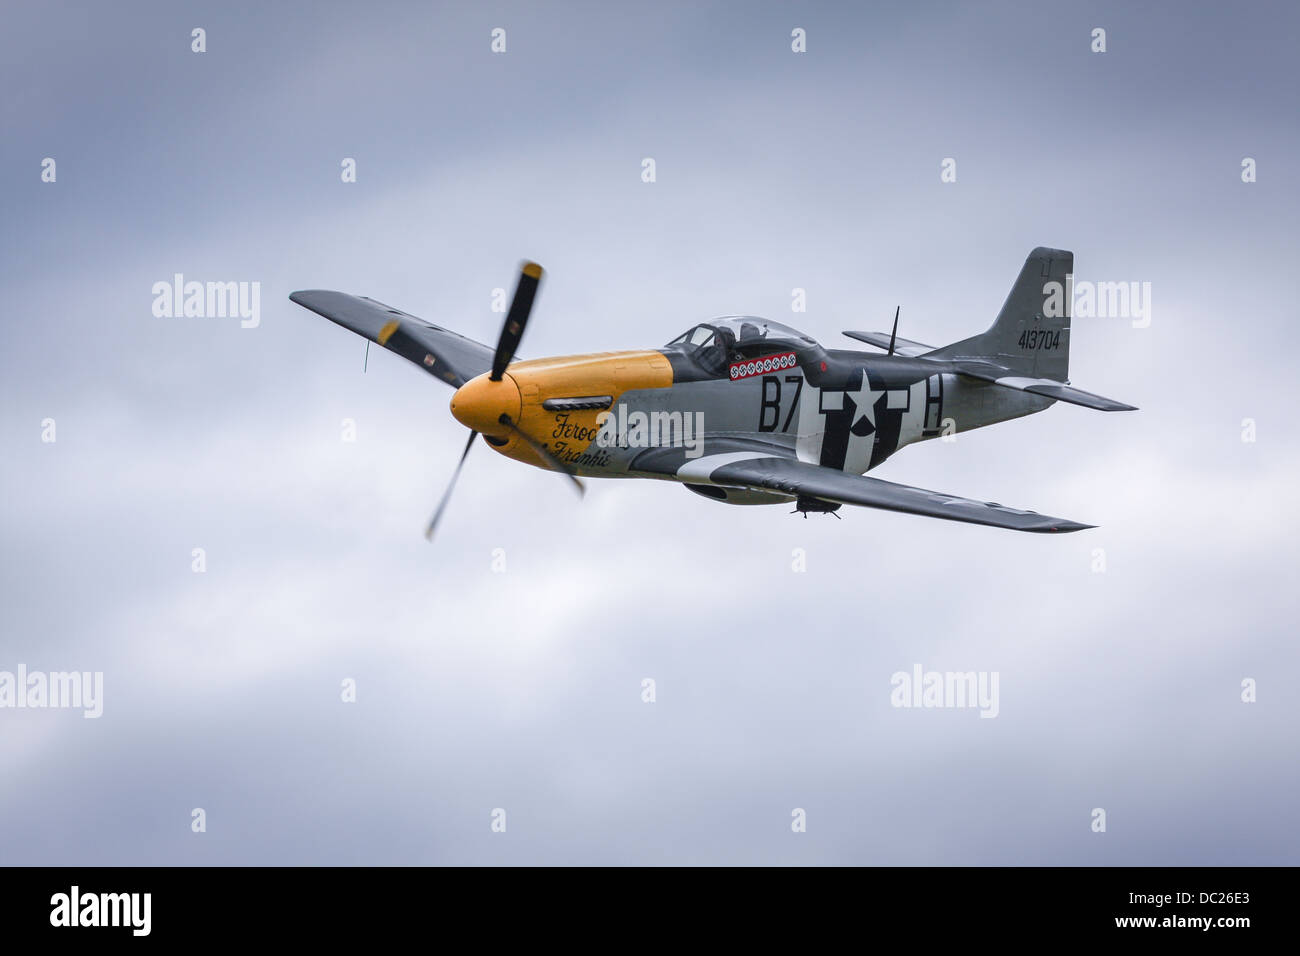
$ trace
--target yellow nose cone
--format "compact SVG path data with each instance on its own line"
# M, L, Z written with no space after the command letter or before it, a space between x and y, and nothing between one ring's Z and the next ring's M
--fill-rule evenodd
M521 401L519 390L513 379L507 373L500 381L492 382L486 373L469 381L454 393L449 406L453 416L466 427L487 435L499 438L508 438L513 431L499 421L503 413L517 424L519 420Z

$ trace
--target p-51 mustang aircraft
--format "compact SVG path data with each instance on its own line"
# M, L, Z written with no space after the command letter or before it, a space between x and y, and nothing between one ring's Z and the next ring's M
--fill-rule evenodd
M731 504L793 503L797 512L833 512L849 504L1024 531L1069 533L1089 525L864 476L906 444L1036 413L1058 400L1104 411L1133 410L1130 406L1067 385L1070 315L1066 277L1073 272L1073 253L1041 247L1031 251L994 324L982 334L937 349L897 337L898 312L892 333L846 331L845 335L885 350L885 354L826 348L810 337L778 322L747 316L725 317L698 324L660 348L514 361L542 276L540 265L524 263L496 350L366 297L320 290L294 292L291 300L399 355L455 388L450 411L471 432L449 486L425 532L431 537L477 435L505 457L566 474L582 491L580 476L670 479L703 496Z

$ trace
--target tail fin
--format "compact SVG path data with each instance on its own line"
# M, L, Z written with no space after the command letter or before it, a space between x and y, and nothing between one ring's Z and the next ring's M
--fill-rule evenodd
M983 359L1011 370L1021 376L1068 381L1071 292L1067 279L1073 272L1073 252L1040 247L1030 253L995 322L986 332L930 352L927 357Z

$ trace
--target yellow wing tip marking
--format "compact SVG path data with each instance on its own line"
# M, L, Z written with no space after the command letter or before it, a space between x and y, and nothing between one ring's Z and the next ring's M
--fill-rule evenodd
M534 262L526 262L522 270L524 274L533 279L538 280L542 277L543 270L541 266Z
M382 327L377 337L377 341L381 346L385 346L387 342L400 326L400 320L392 320Z

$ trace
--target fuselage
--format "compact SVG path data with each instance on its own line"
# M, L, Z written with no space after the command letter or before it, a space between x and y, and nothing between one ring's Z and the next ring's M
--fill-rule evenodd
M498 383L483 375L466 383L452 398L451 411L465 425L480 432L496 452L545 469L551 466L499 417L505 415L578 474L591 477L671 477L690 482L693 461L719 455L771 451L854 474L864 474L908 444L1030 414L1052 405L1050 400L935 371L934 364L919 359L846 350L828 350L803 334L766 320L740 316L699 325L661 349L590 354L515 361ZM756 501L781 499L759 494ZM673 459L666 475L664 456Z

